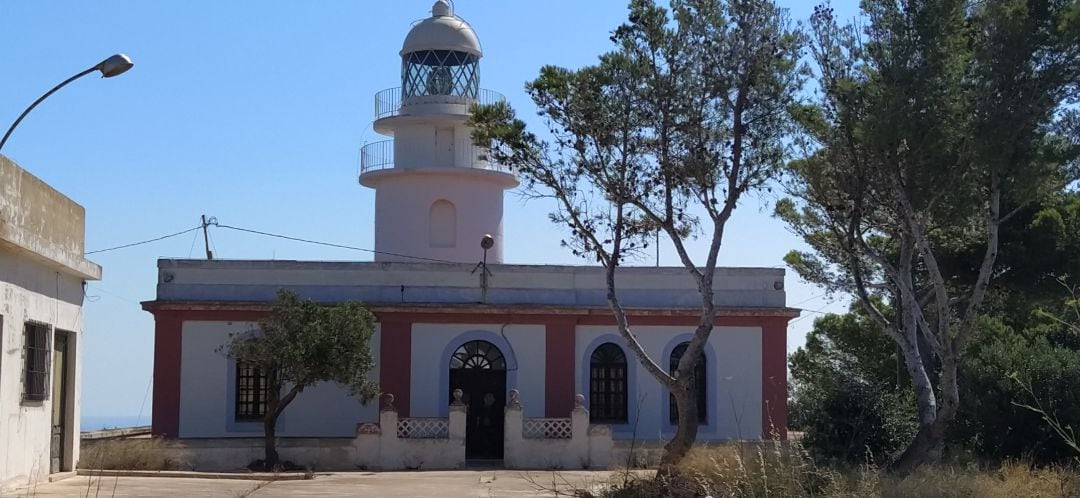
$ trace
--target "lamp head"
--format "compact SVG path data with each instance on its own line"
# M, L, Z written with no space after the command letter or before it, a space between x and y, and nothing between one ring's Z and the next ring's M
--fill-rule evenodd
M491 249L494 244L494 239L490 234L486 234L482 237L480 245L485 251Z
M95 68L101 72L103 78L110 78L124 73L133 67L133 63L127 55L123 54L116 54L99 63Z

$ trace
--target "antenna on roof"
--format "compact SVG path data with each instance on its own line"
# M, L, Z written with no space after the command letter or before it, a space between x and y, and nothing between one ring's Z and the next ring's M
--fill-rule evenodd
M486 265L487 254L488 250L492 248L494 244L494 239L490 234L486 234L482 237L480 245L483 250L483 259L474 268L470 273L473 274L477 272L477 270L481 270L480 277L480 284L482 295L481 302L486 303L488 284L488 277L493 275Z

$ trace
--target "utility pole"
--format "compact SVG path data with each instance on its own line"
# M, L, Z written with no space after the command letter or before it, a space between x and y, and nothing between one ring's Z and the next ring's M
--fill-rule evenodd
M204 241L207 260L213 260L213 255L209 245L208 236L208 227L209 225L205 213L202 217L202 222L201 224L204 235Z

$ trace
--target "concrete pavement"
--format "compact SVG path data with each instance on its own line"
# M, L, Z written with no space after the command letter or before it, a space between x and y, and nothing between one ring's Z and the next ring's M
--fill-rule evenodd
M41 497L179 497L204 498L214 497L255 498L320 496L355 496L396 498L411 497L539 497L558 496L551 490L557 487L564 497L568 489L597 486L618 478L619 472L603 471L554 471L464 470L463 471L318 473L312 480L271 482L261 481L146 477L90 477L80 476L3 494L3 498L32 496Z

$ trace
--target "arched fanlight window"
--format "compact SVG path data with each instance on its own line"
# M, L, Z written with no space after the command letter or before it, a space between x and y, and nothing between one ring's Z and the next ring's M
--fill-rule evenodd
M454 352L451 358L450 365L450 369L472 369L495 370L506 370L506 362L504 357L500 350L493 344L489 342L481 340L476 340L465 343Z
M697 411L699 423L706 423L707 419L707 360L703 353L695 369L695 382L690 386L690 391L696 395L697 403ZM670 356L669 372L675 376L680 360L688 347L689 343L685 342L674 348ZM677 423L678 419L678 411L676 402L674 396L669 394L669 422L673 425Z
M627 363L625 354L620 347L613 343L606 343L595 349L590 358L590 421L596 423L627 423L628 419L627 411L628 395Z

